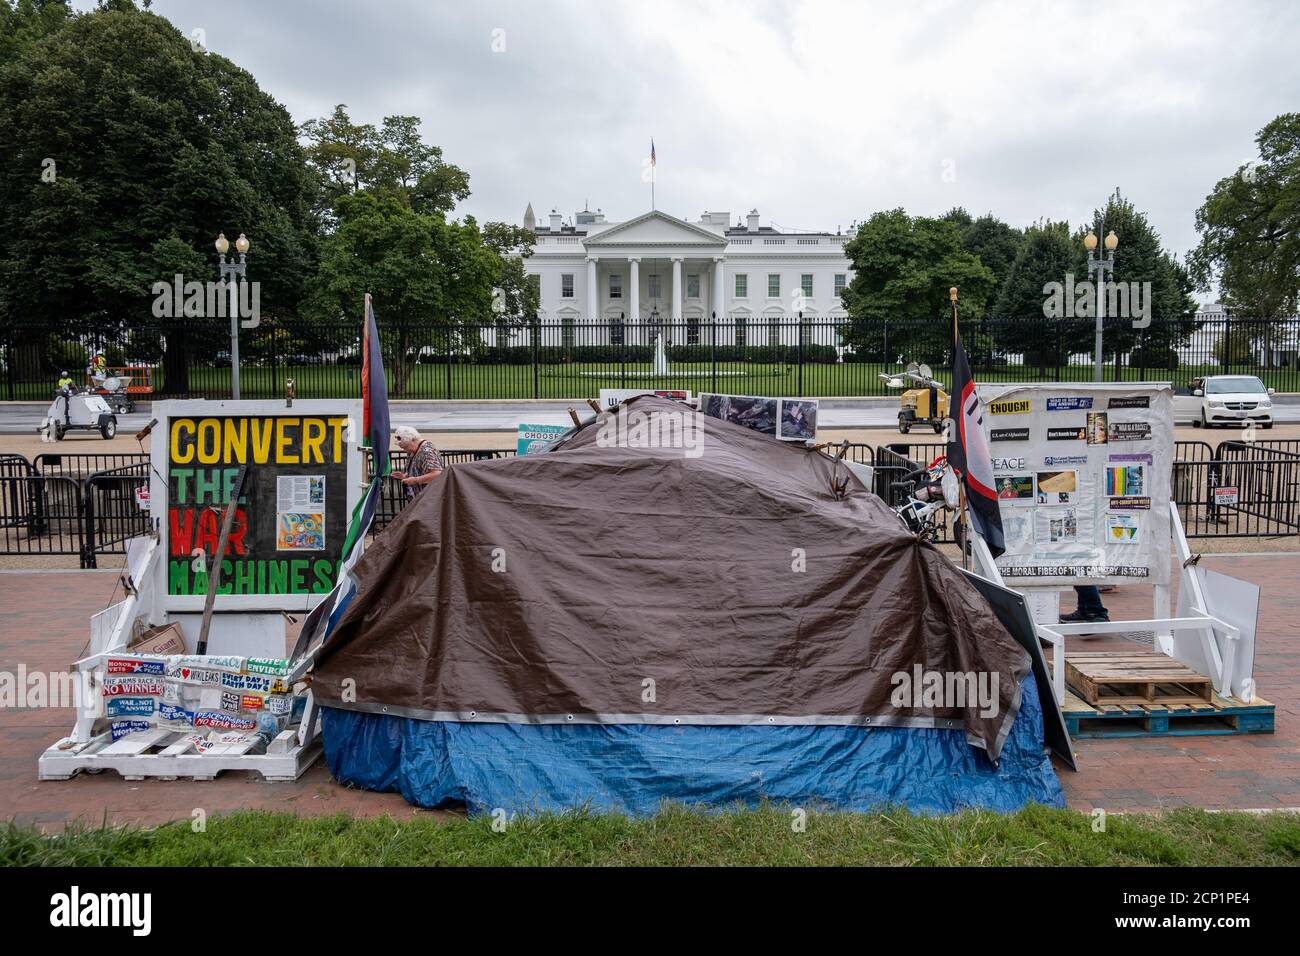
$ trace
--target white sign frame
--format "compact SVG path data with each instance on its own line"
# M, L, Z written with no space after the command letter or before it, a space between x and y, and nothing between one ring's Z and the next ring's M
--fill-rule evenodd
M979 384L978 393L985 407L984 428L993 461L1004 457L1022 461L1013 471L1035 474L1034 507L1017 504L1003 506L1004 528L1011 517L1021 525L1020 549L1008 538L1007 554L998 558L998 566L1014 587L1059 589L1083 585L1150 585L1167 590L1171 579L1169 510L1173 453L1172 386L1165 382ZM1036 482L1043 474L1075 472L1075 479L1057 509L1045 502ZM1106 485L1109 468L1142 468L1143 488L1135 494L1109 494ZM1098 416L1103 426L1126 425L1145 426L1150 437L1135 441L1113 441L1113 426L1103 442L1094 442L1089 431ZM1034 567L1095 571L1146 570L1147 574L1008 574L1018 558ZM1106 534L1112 517L1125 518L1142 530L1134 543L1117 543ZM1062 514L1063 532L1078 536L1078 544L1057 543L1053 526L1050 541L1039 541L1040 526L1051 525L1054 514ZM989 405L998 402L1027 404L1030 410L994 416ZM1028 437L993 441L996 432L1028 431ZM1067 441L1052 438L1052 433L1084 432L1085 440Z
M206 595L168 595L167 589L168 524L169 490L170 423L173 418L234 416L288 417L315 416L345 416L349 421L345 432L347 501L342 520L348 521L361 497L363 476L362 461L364 453L359 443L363 406L362 399L340 399L294 400L291 406L284 400L222 400L187 399L162 401L153 403L153 414L157 421L153 428L151 446L150 513L159 534L162 558L156 562L156 598L163 612L202 612ZM217 611L274 611L307 612L329 596L326 592L317 594L217 595Z

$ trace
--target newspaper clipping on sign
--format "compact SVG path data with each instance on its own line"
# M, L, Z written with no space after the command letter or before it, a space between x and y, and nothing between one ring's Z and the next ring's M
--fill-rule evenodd
M1006 550L996 563L1009 586L1146 583L1168 584L1170 576L1170 528L1169 505L1173 451L1172 390L1164 383L980 385Z

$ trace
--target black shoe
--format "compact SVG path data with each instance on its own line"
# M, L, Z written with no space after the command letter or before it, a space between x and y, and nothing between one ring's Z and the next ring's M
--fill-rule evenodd
M1090 613L1078 610L1060 616L1060 623L1080 623L1109 622L1109 617L1106 611Z

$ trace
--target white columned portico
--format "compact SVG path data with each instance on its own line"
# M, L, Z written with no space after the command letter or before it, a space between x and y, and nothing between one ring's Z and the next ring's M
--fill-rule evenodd
M636 256L629 256L629 287L626 293L628 297L628 308L627 312L629 320L633 323L639 323L640 319L639 266L640 258Z
M598 256L586 256L587 272L587 297L588 321L599 321L600 314L599 301L599 293L597 273Z
M716 318L721 319L724 314L724 257L716 255L713 259L714 264L712 281L713 289L713 308Z
M683 311L682 305L683 301L682 278L683 257L675 256L672 260L672 306L671 321L678 322L682 321Z

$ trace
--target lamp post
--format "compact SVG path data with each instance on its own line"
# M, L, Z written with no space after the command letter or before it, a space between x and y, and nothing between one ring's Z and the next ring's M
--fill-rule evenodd
M1094 382L1103 381L1103 322L1105 311L1105 290L1106 274L1110 273L1113 279L1114 263L1114 253L1119 241L1115 232L1111 229L1104 241L1105 253L1094 255L1098 245L1098 237L1090 230L1083 241L1088 254L1087 265L1088 272L1094 284L1096 304Z
M214 243L219 255L219 273L222 281L228 284L231 346L231 375L232 399L240 400L240 373L238 329L240 320L236 280L244 281L246 268L246 254L250 246L249 241L242 232L235 243L235 248L238 253L238 261L227 261L226 255L231 244L221 232Z

